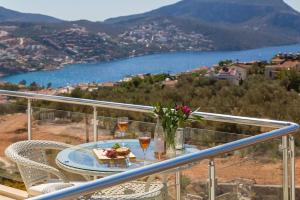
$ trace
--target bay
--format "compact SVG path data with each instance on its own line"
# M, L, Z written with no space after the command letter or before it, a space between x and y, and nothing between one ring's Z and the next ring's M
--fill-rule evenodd
M211 66L218 63L221 60L229 59L242 61L265 60L269 60L276 54L280 52L300 52L300 44L296 44L294 45L280 46L256 49L239 51L223 51L201 52L184 52L164 53L117 60L118 61L101 62L93 64L70 64L61 69L52 71L44 71L32 72L8 76L0 78L0 81L5 81L13 83L18 83L22 80L26 80L27 84L34 81L44 86L51 82L53 87L60 87L82 83L95 82L100 83L114 81L118 81L129 75L132 75L148 73L176 73L188 71L203 66Z

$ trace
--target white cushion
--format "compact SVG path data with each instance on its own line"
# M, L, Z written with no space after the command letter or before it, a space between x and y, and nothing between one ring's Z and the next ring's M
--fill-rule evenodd
M28 189L28 193L33 196L35 196L47 193L53 192L59 190L76 185L82 184L84 182L72 182L68 183L58 182L52 182L50 183L46 183L38 185L33 186Z

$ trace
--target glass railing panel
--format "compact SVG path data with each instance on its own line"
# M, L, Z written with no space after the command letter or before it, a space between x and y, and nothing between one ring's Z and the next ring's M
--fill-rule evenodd
M92 113L84 113L67 111L43 108L33 108L33 119L32 128L33 126L32 137L33 139L37 139L50 140L62 142L75 145L94 141L94 119ZM117 125L117 118L110 117L104 116L97 116L96 120L97 137L97 141L105 140L118 139L133 139L137 138L139 132L149 132L153 135L155 127L155 124L146 122L129 120L129 124L128 129L122 138Z
M208 160L206 159L187 167L183 170L181 171L180 175L180 179L181 199L189 199L193 200L204 199L208 199L209 195L209 191L208 170Z
M83 143L93 141L93 132L92 119L90 114L86 114L77 112L65 111L52 109L42 108L33 108L33 112L32 116L33 120L32 125L32 139L37 140L48 140L61 142L74 145Z
M249 135L232 133L219 131L213 130L194 128L188 128L190 127L186 128L185 128L184 132L185 138L185 143L197 146L200 149L204 149L212 147L230 142L238 140L244 138L251 136Z
M153 137L155 128L155 123L132 120L128 120L128 128L124 135L125 136L122 136L118 127L117 122L117 118L101 116L97 116L97 125L98 139L99 141L103 140L116 139L123 139L121 138L128 139L137 139L138 136L140 132L149 132Z
M0 106L0 138L1 136L0 145L0 184L6 185L21 189L25 189L16 164L12 162L5 156L4 152L7 147L12 144L19 141L26 140L27 138L27 116L26 111L27 107L19 105L12 103L2 103Z
M98 116L97 118L98 122L97 125L98 141L105 140L107 140L117 138L121 134L118 134L117 123L117 119L115 118L102 116Z
M197 163L195 163L191 166L181 171L181 199L189 199L193 200L204 199L209 199L210 188L209 173L209 160L205 159ZM192 145L201 150L207 149L216 146L241 139L249 136L250 135L231 133L225 132L212 130L193 128L185 128L185 140L187 144ZM221 160L216 163L223 165L223 161ZM221 193L216 190L216 197ZM232 163L231 159L228 164ZM216 171L217 175L219 173Z
M93 141L93 133L92 118L90 114L52 109L34 107L32 114L32 140L46 140L64 143L73 145L77 145ZM46 150L48 166L49 165L61 170L67 176L69 180L76 181L81 181L85 180L85 177L59 168L56 163L56 157L60 150Z
M282 157L281 140L277 140L261 143L241 150L232 152L214 159L216 169L217 185L216 195L220 197L225 198L230 197L233 199L249 198L247 199L282 199L282 178L283 174L282 167Z

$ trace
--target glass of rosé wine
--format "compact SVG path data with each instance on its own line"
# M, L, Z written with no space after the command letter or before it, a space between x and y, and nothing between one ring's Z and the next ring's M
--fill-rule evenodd
M124 139L125 134L128 129L128 117L121 117L117 118L117 125L121 135L122 141L122 147L124 147L125 146Z
M151 133L149 132L142 132L140 133L139 134L139 139L140 147L142 148L144 156L144 166L146 162L146 153L151 141Z

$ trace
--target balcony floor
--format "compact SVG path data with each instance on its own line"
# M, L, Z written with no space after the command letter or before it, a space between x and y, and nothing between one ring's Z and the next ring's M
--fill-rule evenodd
M25 191L17 189L3 185L0 185L0 199L3 200L22 200L28 198L28 193Z

